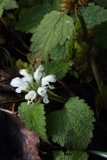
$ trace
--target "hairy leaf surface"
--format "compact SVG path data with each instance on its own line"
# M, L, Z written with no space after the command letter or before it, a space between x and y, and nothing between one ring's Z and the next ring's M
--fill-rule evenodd
M63 62L62 60L57 60L59 61L55 60L57 61L48 62L44 64L44 71L46 74L47 75L52 74L56 75L57 80L60 79L62 79L68 71L69 67L68 63Z
M31 104L33 105L29 104L29 105L25 102L23 102L18 108L18 112L20 116L20 117L25 124L28 129L32 131L42 139L46 142L49 143L47 139L46 131L45 127L46 125L45 118L44 113L45 115L44 108L43 104Z
M83 17L85 21L85 23L86 23L88 28L93 28L97 25L101 24L103 22L107 21L107 9L104 9L104 8L97 5L93 6L91 6L84 8L86 7L81 7L80 10ZM75 22L75 24L78 20L77 16L75 15L77 14L73 14L73 16L72 16Z
M56 151L52 152L55 154L53 154L54 156L54 160L88 160L88 154L85 152L80 151L76 150L78 151L72 151L67 154L67 152L65 155L63 151Z
M30 49L32 53L32 55L31 53L32 58L37 57L41 58L42 60L46 60L47 58L50 54L51 49L55 47L57 44L62 45L65 43L67 36L69 36L71 38L73 35L74 28L73 19L67 15L65 13L56 11L52 11L52 12L46 15L45 16L43 20L42 20L40 24L37 28L31 39L32 44L31 45Z
M107 21L107 10L102 7L101 7L97 5L96 6L92 6L88 7L85 8L85 7L81 9L81 12L88 27L88 28L92 28L96 25L98 25L102 23L103 22Z
M32 9L27 10L27 11L25 10L26 13L24 15L17 24L16 27L17 30L21 30L22 32L25 31L27 33L34 33L37 27L40 23L40 22L43 18L45 14L49 13L52 9L51 10L51 5L47 3L39 5L35 5L37 6L30 8Z
M55 142L61 145L62 146L71 147L74 149L78 149L83 150L81 149L86 149L91 140L91 139L93 136L92 131L94 127L92 123L93 122L95 121L93 114L94 114L92 110L90 110L90 108L85 102L84 104L84 100L77 98L79 97L73 97L75 98L70 98L63 108L63 109L50 113L47 118L47 125L48 135L53 138L51 139Z
M69 43L66 41L63 45L59 45L59 43L54 47L56 48L52 48L50 52L50 58L54 60L64 60L67 55L67 54L69 51Z

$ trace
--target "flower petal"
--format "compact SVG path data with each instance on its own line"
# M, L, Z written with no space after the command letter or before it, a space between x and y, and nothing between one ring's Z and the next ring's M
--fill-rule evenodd
M15 92L20 93L21 93L21 88L20 87L16 89Z
M42 71L44 70L44 68L41 64L38 68L38 70L37 68L35 72L34 73L34 79L35 79L37 83L39 83L42 76L43 78L44 74Z
M25 95L25 99L28 100L28 103L34 102L33 101L36 97L36 92L33 90L32 90L28 92L29 93Z
M55 88L48 83L51 82L56 82L56 80L55 75L51 75L53 74L49 75L45 77L42 78L42 87L46 87L46 86L50 88L51 89Z
M43 102L47 104L48 102L49 104L48 95L46 93L43 99Z
M16 87L24 87L24 88L28 87L28 83L26 81L22 81L24 80L18 77L15 78L11 80L13 81L10 82L11 86Z
M23 69L18 72L25 77L21 78L25 81L30 82L28 83L32 83L33 79L32 75L28 73L29 72L25 69Z
M21 93L21 90L26 90L28 87L28 83L26 81L22 81L24 80L18 77L15 78L11 80L13 81L10 82L11 86L15 87L19 87L15 90L17 93Z
M40 96L44 97L46 95L47 91L45 87L39 87L37 91Z

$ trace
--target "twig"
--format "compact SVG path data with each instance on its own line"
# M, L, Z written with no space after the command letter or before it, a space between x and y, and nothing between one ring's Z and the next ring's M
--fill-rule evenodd
M27 57L27 55L15 47L9 43L10 46L23 55Z
M65 84L66 83L61 80L57 81L62 85L65 90L72 96L75 97L75 94L68 88L69 87Z
M11 29L9 25L8 27L8 25L1 17L0 21L4 24L7 29L9 29L9 31L15 35L23 45L29 52L29 48L25 43L25 41L24 43L22 39L12 28Z
M0 108L1 111L14 115L18 114L17 113L17 112L10 111L5 109Z

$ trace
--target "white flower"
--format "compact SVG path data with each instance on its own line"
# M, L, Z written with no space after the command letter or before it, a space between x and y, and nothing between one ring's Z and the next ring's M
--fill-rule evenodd
M44 87L39 87L37 91L39 95L40 95L44 97L47 92L46 88Z
M28 104L33 102L33 101L36 97L36 92L33 90L32 90L28 92L29 93L25 95L25 99L28 100Z
M18 77L17 77L13 79L12 78L11 84L10 82L11 86L16 87L18 88L15 90L17 93L21 93L22 90L26 90L28 87L28 83L26 81L22 81L24 80Z
M48 96L46 93L43 99L44 104L45 103L49 103Z
M30 82L28 83L32 83L33 79L32 75L28 73L29 72L25 69L23 69L18 72L25 77L21 78L25 81Z
M56 82L56 80L55 75L51 75L53 74L49 75L45 77L42 78L42 87L50 87L48 88L52 89L55 88L48 83L50 82Z
M53 89L55 87L51 85L50 86L50 82L56 82L56 78L55 75L52 74L45 77L45 73L43 72L44 68L41 64L36 70L34 73L34 78L37 84L37 85L32 86L34 85L29 85L29 83L32 84L33 82L33 78L31 74L30 75L26 69L22 69L18 72L24 77L21 78L17 77L12 80L10 84L14 87L17 87L15 91L18 93L21 93L22 89L24 91L28 91L29 88L30 92L29 90L28 94L25 95L25 99L28 100L28 104L33 102L33 101L36 97L36 92L34 91L36 88L37 92L38 94L43 97L43 102L45 103L49 103L47 92L47 88ZM31 90L33 86L35 86L35 88L34 90ZM37 89L36 87L39 86L41 86Z
M39 87L37 91L39 95L43 97L43 102L45 103L49 103L47 92L46 87Z
M44 68L41 64L38 68L38 70L37 68L35 72L34 73L34 79L35 79L37 83L39 83L41 78L45 75L44 74L42 71L44 70Z

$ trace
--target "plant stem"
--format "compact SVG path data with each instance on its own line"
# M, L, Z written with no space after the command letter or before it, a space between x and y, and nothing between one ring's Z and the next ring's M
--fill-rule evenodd
M52 92L53 91L48 90L49 95L48 93L50 99L52 99L58 101L62 103L66 103L68 101L66 99L59 96Z
M92 48L91 57L91 65L94 76L97 84L100 92L103 99L104 100L105 100L105 96L103 92L102 83L101 79L100 79L98 71L96 65L94 58L94 51L95 53L94 48Z
M77 7L76 9L76 13L79 19L79 21L81 25L82 31L85 38L86 40L87 38L87 31L86 24L82 15L79 9Z

